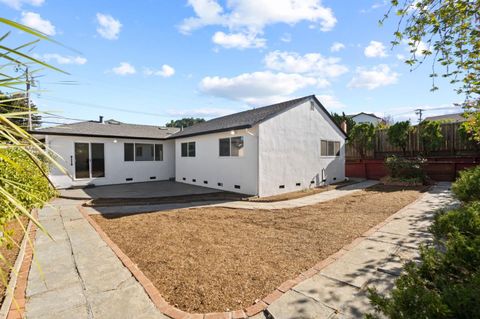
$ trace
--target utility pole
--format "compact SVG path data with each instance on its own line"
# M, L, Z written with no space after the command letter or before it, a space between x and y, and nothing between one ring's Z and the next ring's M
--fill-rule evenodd
M420 109L416 109L415 112L415 114L418 115L418 122L421 123L422 119L422 115L424 110L419 108Z
M30 131L33 129L32 120L31 106L30 99L30 85L31 87L29 72L28 66L26 66L25 75L26 73L26 100L28 108L28 127Z

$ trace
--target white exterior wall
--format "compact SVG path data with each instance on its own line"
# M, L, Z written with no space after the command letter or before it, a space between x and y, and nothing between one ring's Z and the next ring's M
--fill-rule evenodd
M253 195L257 194L257 188L258 154L257 150L258 136L258 132L256 128L235 130L233 135L230 130L226 132L207 134L184 138L177 138L175 141L175 153L176 181L196 185L240 193ZM236 136L244 136L244 155L237 157L219 157L219 138L234 137ZM181 144L186 142L196 142L196 157L181 157ZM241 189L236 189L233 185L240 185ZM217 183L223 183L223 186L218 186ZM203 183L208 180L208 184ZM191 181L195 178L196 182Z
M360 114L353 117L352 118L357 124L366 123L370 123L374 125L376 125L381 122L381 119L379 119L370 115L364 114Z
M156 176L156 180L167 180L175 176L174 141L168 140L154 140L111 138L104 138L73 136L65 136L47 135L46 140L47 148L60 156L57 160L66 170L70 176L64 174L57 167L52 167L50 174L52 182L59 188L65 188L90 184L101 185L151 181L150 176ZM74 179L75 170L74 143L104 143L105 161L105 177L88 179ZM163 161L142 161L124 162L124 143L134 143L163 144ZM126 178L134 178L131 182L126 181Z
M310 101L307 102L282 113L264 122L259 125L259 196L269 196L322 185L322 170L325 169L326 184L345 180L345 139L341 132L321 109L315 104L314 110L311 110ZM340 157L320 157L320 141L322 140L340 141ZM286 185L283 189L279 188L280 185ZM313 179L314 184L310 184ZM295 185L300 182L300 186Z

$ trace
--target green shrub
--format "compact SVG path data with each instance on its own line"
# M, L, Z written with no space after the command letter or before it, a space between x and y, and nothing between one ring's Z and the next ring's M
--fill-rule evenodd
M357 151L362 159L366 157L365 156L367 151L373 148L374 144L375 134L375 128L373 124L369 123L361 123L359 124L355 124L349 133L349 137L348 141Z
M422 122L418 127L419 132L425 154L430 154L431 151L437 150L441 146L444 141L443 136L441 132L441 123L438 121L427 121Z
M4 189L25 207L29 210L35 207L39 207L55 195L55 191L51 186L38 167L27 154L25 151L19 148L5 148L0 150L0 187ZM4 197L0 197L0 225L3 225L12 218L15 206ZM47 172L47 166L43 162L38 164Z
M389 176L393 178L406 179L404 180L413 179L424 181L426 178L424 168L426 160L420 157L414 159L410 159L399 157L393 155L385 159L385 165L387 169Z
M453 193L455 194L457 198L464 202L476 201L480 201L480 165L473 168L464 170L460 172L459 178L453 183L452 188Z
M401 148L404 155L406 155L406 151L408 144L409 133L412 129L411 124L410 126L410 121L401 121L403 122L398 122L392 125L388 128L387 133L388 141L394 146Z
M368 318L377 318L377 314L381 313L390 318L480 318L480 203L476 202L466 206L437 215L431 229L437 246L421 247L420 263L407 263L402 275L396 280L394 288L389 297L382 296L374 290L369 289L369 297L375 310L375 314L368 314Z

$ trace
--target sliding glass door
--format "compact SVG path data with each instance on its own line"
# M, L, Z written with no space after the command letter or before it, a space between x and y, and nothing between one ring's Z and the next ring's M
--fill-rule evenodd
M105 177L105 168L104 147L103 143L74 143L75 163L75 179L85 179L92 178Z

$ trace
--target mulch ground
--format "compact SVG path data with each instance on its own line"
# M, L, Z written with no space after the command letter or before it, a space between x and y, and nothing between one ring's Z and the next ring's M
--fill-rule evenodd
M13 244L8 249L6 244L0 245L0 253L5 260L0 260L0 268L8 284L10 278L11 268L14 264L18 255L20 249L19 248L24 236L24 233L20 225L17 220L13 220L8 222L5 229L8 231L13 230L13 234L11 236L13 240L17 245ZM6 290L6 286L2 280L0 280L0 305L2 304L5 296ZM28 224L28 219L23 216L19 217L26 228Z
M127 216L97 215L92 216L108 235L138 266L153 283L167 301L185 311L199 312L227 311L248 307L257 299L263 298L283 282L296 276L330 255L420 196L420 188L403 189L399 187L380 185L348 196L315 205L293 209L273 210L250 210L219 208L215 207L175 210Z

